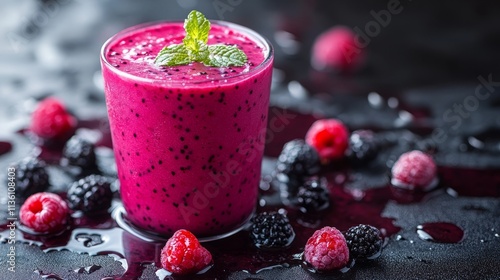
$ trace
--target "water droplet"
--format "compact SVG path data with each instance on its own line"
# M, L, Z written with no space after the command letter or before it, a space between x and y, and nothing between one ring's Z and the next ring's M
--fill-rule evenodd
M434 223L425 223L417 226L417 233L420 239L439 243L459 243L463 238L464 234L463 230L459 227L453 224L444 222L436 222Z
M458 194L454 189L448 188L447 187L446 192L447 194L453 197L458 197Z
M382 107L383 105L383 100L381 96L376 92L370 92L368 95L368 101L370 105L374 108L378 109Z
M280 30L275 32L274 36L275 42L276 40L277 45L279 45L284 53L288 55L294 55L298 53L300 49L301 45L300 43L292 33L286 31Z
M41 276L42 279L60 280L63 280L63 278L56 274L52 273L46 273L41 270L37 269L33 271L33 272Z
M266 203L265 199L260 199L259 202L259 206L263 207L267 204Z
M387 101L388 106L393 109L397 108L399 105L399 101L398 99L394 97L390 97Z
M402 127L406 126L412 122L414 118L412 114L407 111L402 110L402 111L399 112L398 117L394 122L395 127Z
M80 268L73 270L77 273L82 274L90 274L102 268L102 266L96 265L92 265L90 266L84 267L80 267Z
M303 100L307 98L309 94L307 90L297 81L290 81L288 84L288 89L291 96L297 99Z
M493 153L500 153L500 129L495 128L493 129L489 129L475 135L472 135L466 138L466 143L474 149L481 151Z

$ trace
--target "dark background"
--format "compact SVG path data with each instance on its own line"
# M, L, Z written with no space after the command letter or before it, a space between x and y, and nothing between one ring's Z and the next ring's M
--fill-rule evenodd
M291 63L297 69L292 76L300 77L307 72L310 49L314 38L328 28L339 24L364 30L368 23L375 20L373 14L387 9L388 3L400 2L401 12L392 15L386 26L380 29L367 46L368 60L365 66L356 73L356 80L371 85L379 85L399 88L404 87L467 81L474 81L478 75L495 74L500 72L500 5L497 1L385 1L277 0L273 1L243 0L209 0L205 1L187 0L100 1L66 0L2 0L0 12L0 62L2 66L0 77L3 82L13 78L22 80L27 71L14 66L30 60L45 71L72 71L82 75L99 69L97 54L102 43L109 37L123 28L143 22L159 20L182 20L192 8L203 12L208 18L228 20L248 26L268 37L276 48L276 67L288 69ZM276 40L276 34L282 31L289 32L296 41L292 51L285 43Z
M493 152L468 151L463 139L490 129L499 135L500 119L498 93L494 93L463 121L459 129L452 129L441 114L474 93L480 76L500 82L500 3L496 1L400 1L401 13L391 15L390 22L373 36L364 50L367 55L366 63L354 73L341 75L317 72L310 67L310 52L314 39L322 32L335 25L363 29L374 20L373 14L387 9L389 1L226 0L0 0L0 140L8 140L14 144L13 152L0 156L0 168L4 171L8 163L18 160L36 149L26 138L14 132L29 125L31 113L39 100L54 95L63 101L71 112L81 120L102 119L106 126L106 112L100 77L99 52L104 41L122 29L140 23L158 20L183 20L192 9L197 9L211 19L221 19L245 25L268 37L276 49L275 74L271 102L272 106L291 107L307 114L338 117L352 129L371 126L392 131L412 125L428 133L435 128L444 128L448 140L439 147L443 152L436 159L439 165L494 168L499 171L498 148ZM392 238L377 264L357 267L348 277L362 279L495 279L498 275L498 239L500 204L496 197L453 197L442 191L425 203L408 205L389 204L383 213L394 219L405 239L399 242ZM44 253L37 247L19 243L20 279L41 279L33 270L55 271L68 277L93 279L99 276L118 274L123 270L110 256L91 257L67 252ZM428 243L417 238L414 228L421 221L444 220L459 224L467 230L465 241L457 246ZM316 279L299 267L264 271L258 275L236 273L232 279L243 279L254 276L258 279ZM73 267L95 264L103 265L102 269L90 275L74 276ZM290 127L280 139L284 141L303 136L307 127ZM5 244L0 244L0 279L5 279L3 259L7 250ZM383 105L366 99L366 95L373 91L380 92ZM149 265L143 275L146 280L154 277L155 268ZM391 107L387 104L393 96L399 98L399 106ZM277 141L267 146L276 150L284 143ZM481 210L464 211L471 205ZM476 188L476 184L465 183L466 187ZM308 91L313 98L304 98ZM406 122L409 113L413 122Z

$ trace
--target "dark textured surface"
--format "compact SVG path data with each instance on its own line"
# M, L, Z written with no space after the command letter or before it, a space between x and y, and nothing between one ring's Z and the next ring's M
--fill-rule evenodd
M355 1L348 3L337 1L243 1L232 10L224 13L224 19L250 26L270 38L276 48L276 74L272 100L271 117L283 112L277 107L293 109L283 131L274 133L266 149L267 156L276 156L284 143L294 138L303 137L308 127L316 117L339 117L351 130L365 128L381 131L388 139L399 140L400 145L380 157L365 168L354 170L342 187L350 191L371 189L386 185L388 168L401 153L412 147L412 140L405 139L402 129L407 128L428 140L437 147L436 160L441 169L445 184L421 201L412 203L389 201L382 210L382 217L392 218L401 231L390 237L381 257L375 262L358 264L341 278L346 279L497 279L500 275L500 219L500 153L498 146L500 123L498 85L492 85L490 94L462 116L451 121L445 115L447 111L471 99L482 79L500 80L498 5L492 1L423 3L419 1L400 2L405 6L367 47L370 55L366 65L356 76L336 77L314 72L308 65L310 43L319 32L336 23L362 27L373 18L369 11L377 11L387 6L387 1ZM189 7L194 1L42 1L56 5L44 21L33 24L42 12L41 1L28 0L20 1L5 0L0 11L0 140L12 143L13 149L0 157L0 182L4 182L7 165L39 150L25 136L14 132L26 127L36 102L46 96L56 96L62 99L81 122L91 127L105 130L107 125L103 94L100 88L98 56L100 47L107 38L123 28L142 22L163 19L181 19L194 7L207 14L208 18L220 18L213 6L214 1L208 1ZM124 271L122 264L110 256L92 256L65 251L44 253L38 246L17 243L17 271L14 277L8 274L5 256L9 246L0 243L0 279L44 279L40 274L54 274L65 279L99 279L103 277L121 275ZM464 240L457 244L439 244L421 240L416 233L416 227L423 222L452 222L465 230ZM256 274L237 272L220 278L239 279L328 279L332 277L312 274L300 266L264 270ZM52 190L64 190L70 178L56 166L50 166ZM277 40L276 29L293 33L299 44L299 52ZM111 166L109 150L101 145L97 152L101 165ZM0 188L0 225L6 220L5 188ZM141 279L157 279L155 265L146 265ZM491 141L482 151L475 148L471 136ZM102 266L90 274L74 272L81 267ZM272 171L274 160L266 160L263 169L266 175ZM95 129L80 129L87 137L98 137ZM439 137L432 137L432 131L443 130ZM480 134L489 131L486 138Z

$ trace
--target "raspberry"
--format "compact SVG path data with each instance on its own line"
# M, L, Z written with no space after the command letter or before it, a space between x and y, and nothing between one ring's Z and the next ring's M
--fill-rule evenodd
M69 203L69 207L74 210L80 210L85 213L90 214L106 210L110 207L113 195L110 186L110 182L105 177L98 175L90 175L71 184L71 185L67 193L67 199Z
M287 177L300 178L316 174L320 169L320 164L318 155L316 151L302 140L296 139L285 144L281 153L277 161L276 170L279 175L278 178L281 181L288 181Z
M181 275L195 273L207 267L212 261L212 257L209 251L201 245L195 236L187 230L182 229L175 232L173 236L168 240L161 252L161 263L163 268L172 273Z
M285 247L291 244L295 236L293 229L287 217L283 214L276 212L263 212L252 218L252 223L250 235L256 247L261 248L278 248Z
M29 197L28 198L21 207L20 212L20 219L21 223L30 228L36 232L45 233L54 233L63 229L63 228L67 223L68 211L68 207L65 201L57 195L52 193L43 192L41 193L37 193Z
M373 132L368 130L359 130L353 132L349 138L349 148L346 152L346 154L352 163L357 164L363 164L368 162L376 158L379 151L379 148Z
M357 67L362 63L364 55L363 50L356 46L355 35L348 27L337 26L339 27L334 27L321 34L315 41L313 45L311 62L313 67L318 70L323 70L326 68L330 68L342 72L348 71Z
M61 160L61 165L66 166L73 166L80 167L82 171L93 171L97 170L96 158L94 145L90 142L76 135L75 134L65 145L63 152L63 156Z
M47 189L49 185L49 176L46 170L46 164L45 162L34 157L27 157L17 163L13 165L16 173L15 179L16 191L16 195L19 197L26 197L32 194L43 191Z
M41 138L43 139L62 140L68 139L73 132L76 126L76 119L68 113L62 103L58 100L54 98L48 98L39 103L32 115L31 130Z
M334 119L325 119L314 122L306 134L306 142L317 150L322 161L327 162L331 160L339 159L343 157L348 145L348 140L349 134L347 129L341 121Z
M329 192L327 188L327 180L323 177L312 177L305 182L299 189L297 196L297 203L300 207L300 211L304 212L304 213L324 210L329 207L330 201Z
M316 231L308 240L306 244L304 253L305 261L312 265L316 270L325 271L339 269L345 267L349 261L349 250L345 239L341 232L336 228L328 226Z
M391 182L393 186L411 190L429 190L437 184L437 176L436 178L437 168L435 162L430 156L420 151L414 150L415 151L408 152L401 155L392 168L392 178Z
M378 229L372 226L360 224L360 225L352 227L347 231L345 236L350 252L351 257L359 259L371 259L375 258L379 256L382 248L382 238Z

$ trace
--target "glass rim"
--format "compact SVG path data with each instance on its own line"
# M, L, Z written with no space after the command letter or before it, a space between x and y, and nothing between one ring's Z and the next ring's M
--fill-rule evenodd
M120 76L134 81L147 83L166 84L179 85L177 84L190 85L201 84L224 80L229 81L239 78L253 75L262 71L268 64L272 62L274 54L274 49L269 40L255 31L247 27L235 23L218 20L210 20L211 24L230 28L248 37L253 41L263 46L265 52L264 55L264 60L258 65L251 69L247 72L243 72L233 76L227 77L218 77L200 81L178 80L163 80L140 77L121 70L113 66L106 57L107 50L110 45L122 36L135 31L160 24L166 24L170 23L183 24L183 21L173 20L158 20L160 21L155 21L138 24L124 29L107 39L101 48L100 55L100 59L104 67L110 70L114 73Z

